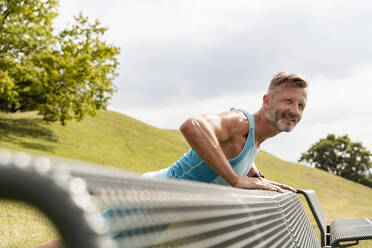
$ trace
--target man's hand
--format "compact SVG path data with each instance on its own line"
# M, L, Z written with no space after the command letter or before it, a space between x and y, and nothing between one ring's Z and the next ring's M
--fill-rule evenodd
M289 190L295 193L296 193L296 189L290 186L271 181L261 177L257 178L247 177L240 177L240 178L236 184L231 186L238 188L247 189L260 189L274 191L282 193L284 193L284 189Z
M62 246L62 242L59 240L54 240L43 244L36 247L34 248L61 248L65 246Z

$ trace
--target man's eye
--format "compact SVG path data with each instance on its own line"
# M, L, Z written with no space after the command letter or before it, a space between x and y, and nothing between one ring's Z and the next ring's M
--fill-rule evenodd
M299 107L302 111L304 109L304 105L300 104L299 103Z
M292 103L293 101L290 99L289 99L284 100L288 103Z

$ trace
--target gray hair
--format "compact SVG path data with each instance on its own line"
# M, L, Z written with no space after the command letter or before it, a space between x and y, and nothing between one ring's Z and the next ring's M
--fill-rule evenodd
M308 82L306 78L301 75L296 73L280 72L274 75L272 79L268 89L268 93L272 92L274 88L284 83L286 83L302 88L307 88L308 86Z

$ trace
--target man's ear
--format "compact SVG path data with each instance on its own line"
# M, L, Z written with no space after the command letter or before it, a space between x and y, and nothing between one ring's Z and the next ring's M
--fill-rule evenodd
M272 100L271 96L267 94L266 93L263 97L263 101L262 105L264 109L269 109L271 104L271 100Z

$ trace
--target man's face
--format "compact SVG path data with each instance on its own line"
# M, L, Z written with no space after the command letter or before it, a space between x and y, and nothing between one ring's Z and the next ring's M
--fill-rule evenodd
M297 86L291 85L287 83L283 83L272 91L270 94L264 96L264 103L266 111L266 117L267 121L273 125L277 129L281 131L289 132L293 130L293 129L301 119L304 110L306 105L307 97L307 93L305 89Z

